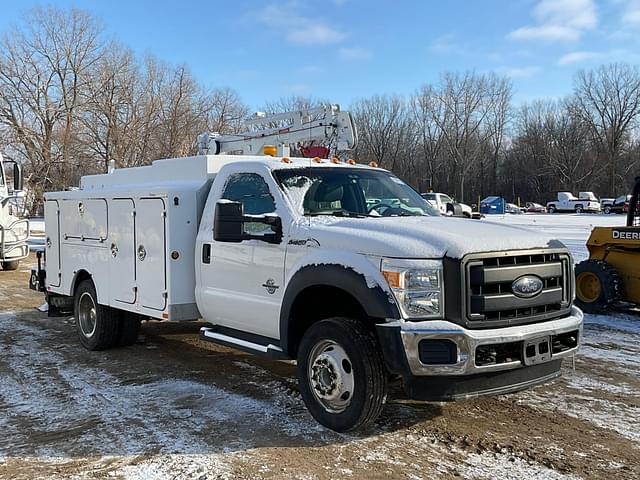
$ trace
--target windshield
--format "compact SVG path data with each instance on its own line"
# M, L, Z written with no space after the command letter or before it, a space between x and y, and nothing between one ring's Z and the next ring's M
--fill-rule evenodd
M417 192L397 177L387 172L377 170L342 168L321 168L286 169L274 171L274 175L299 212L307 216L327 215L360 217L405 216L439 215Z

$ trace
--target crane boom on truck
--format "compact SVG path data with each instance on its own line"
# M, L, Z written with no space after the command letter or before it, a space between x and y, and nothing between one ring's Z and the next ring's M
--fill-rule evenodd
M319 142L329 146L330 153L335 154L339 152L354 149L357 144L357 129L349 111L341 111L338 104L268 115L259 112L244 124L245 132L235 134L203 133L197 137L198 155L218 155L225 154L258 155L266 154L286 157L290 155L290 146L304 142Z

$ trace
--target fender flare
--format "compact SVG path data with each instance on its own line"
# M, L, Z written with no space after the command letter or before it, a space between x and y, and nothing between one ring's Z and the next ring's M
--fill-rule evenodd
M369 287L365 275L348 266L340 264L314 264L301 267L291 278L284 293L280 315L280 340L281 346L288 354L289 346L289 326L291 311L294 303L299 294L307 288L315 286L329 286L341 289L355 298L360 304L367 316L375 318L387 318L400 319L401 315L394 299L390 297L390 293L377 284Z

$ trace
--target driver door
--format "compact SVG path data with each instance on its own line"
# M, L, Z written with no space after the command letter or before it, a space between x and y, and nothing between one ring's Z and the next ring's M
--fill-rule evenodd
M238 243L222 242L211 239L209 264L201 258L202 300L205 306L207 320L218 325L275 339L279 339L279 318L283 292L285 250L287 233L285 228L283 241L276 245L257 240L245 240ZM278 194L277 187L271 178L266 179L261 173L244 172L231 174L224 187L221 198L242 203L245 214L258 215L277 212L274 194ZM270 228L261 223L246 222L244 227L246 232L256 236Z

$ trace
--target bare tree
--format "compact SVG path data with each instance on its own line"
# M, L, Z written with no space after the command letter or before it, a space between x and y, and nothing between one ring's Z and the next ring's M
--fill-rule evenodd
M99 55L101 30L94 18L82 11L74 9L64 11L50 7L33 9L27 14L23 28L14 27L1 39L0 64L0 123L11 131L14 146L24 159L29 173L28 185L36 194L50 188L63 188L70 179L77 178L80 166L77 160L72 160L77 143L76 131L83 97L82 93L90 77L89 72Z
M351 108L357 127L359 135L359 143L356 151L359 158L365 160L374 161L380 166L394 171L402 160L402 156L414 139L412 123L408 108L404 100L400 97L375 96L370 98L360 100L354 103Z
M578 72L575 82L575 90L572 102L572 111L584 121L589 127L594 145L607 164L609 172L609 185L608 190L611 195L615 195L617 188L617 163L629 137L630 130L636 126L637 117L640 112L640 71L637 66L619 63L602 66L594 70Z

